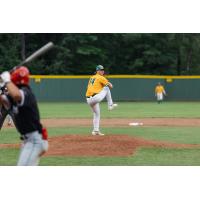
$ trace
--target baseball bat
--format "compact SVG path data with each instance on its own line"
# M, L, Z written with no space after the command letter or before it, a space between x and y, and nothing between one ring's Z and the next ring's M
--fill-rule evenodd
M34 60L38 57L50 50L52 48L53 48L54 45L53 42L50 42L48 43L42 47L32 54L18 65L18 66L26 64L33 61Z
M11 73L16 69L21 66L33 61L34 60L43 54L44 54L48 51L54 47L54 46L53 42L51 42L47 43L47 44L43 46L28 57L12 69L9 71Z

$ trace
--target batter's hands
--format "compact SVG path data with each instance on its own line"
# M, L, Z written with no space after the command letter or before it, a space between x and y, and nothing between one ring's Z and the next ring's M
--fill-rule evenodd
M0 80L1 84L4 84L5 86L5 84L10 82L11 81L10 74L8 71L3 72L0 76L1 80L1 82Z
M2 88L5 86L5 83L0 80L0 88ZM3 93L2 89L1 90L0 94L2 94Z

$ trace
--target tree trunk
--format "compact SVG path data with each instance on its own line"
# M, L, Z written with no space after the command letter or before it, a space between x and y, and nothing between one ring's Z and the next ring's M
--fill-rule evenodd
M21 56L22 60L25 60L26 56L25 49L25 33L22 33L21 36Z
M190 48L187 58L187 67L186 68L188 72L190 70L190 66L192 61L192 52L193 54L192 48Z
M177 75L181 75L181 61L180 48L178 48L177 53Z

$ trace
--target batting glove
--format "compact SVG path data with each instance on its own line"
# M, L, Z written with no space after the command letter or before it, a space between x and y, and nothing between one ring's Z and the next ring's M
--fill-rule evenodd
M11 81L10 74L8 71L3 72L0 76L1 80L1 82L5 85L7 83L9 83Z
M5 85L5 83L0 80L0 90L1 90L0 94L2 94L2 89Z

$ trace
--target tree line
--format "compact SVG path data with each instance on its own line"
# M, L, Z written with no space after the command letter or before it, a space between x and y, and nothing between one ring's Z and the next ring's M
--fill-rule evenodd
M200 34L195 33L0 33L0 71L8 70L20 63L25 58L45 44L50 41L54 42L55 48L28 65L32 74L37 74L50 75L54 74L59 75L74 75L89 74L93 73L96 65L100 64L104 66L109 74L119 74L170 75L192 75L200 74Z

